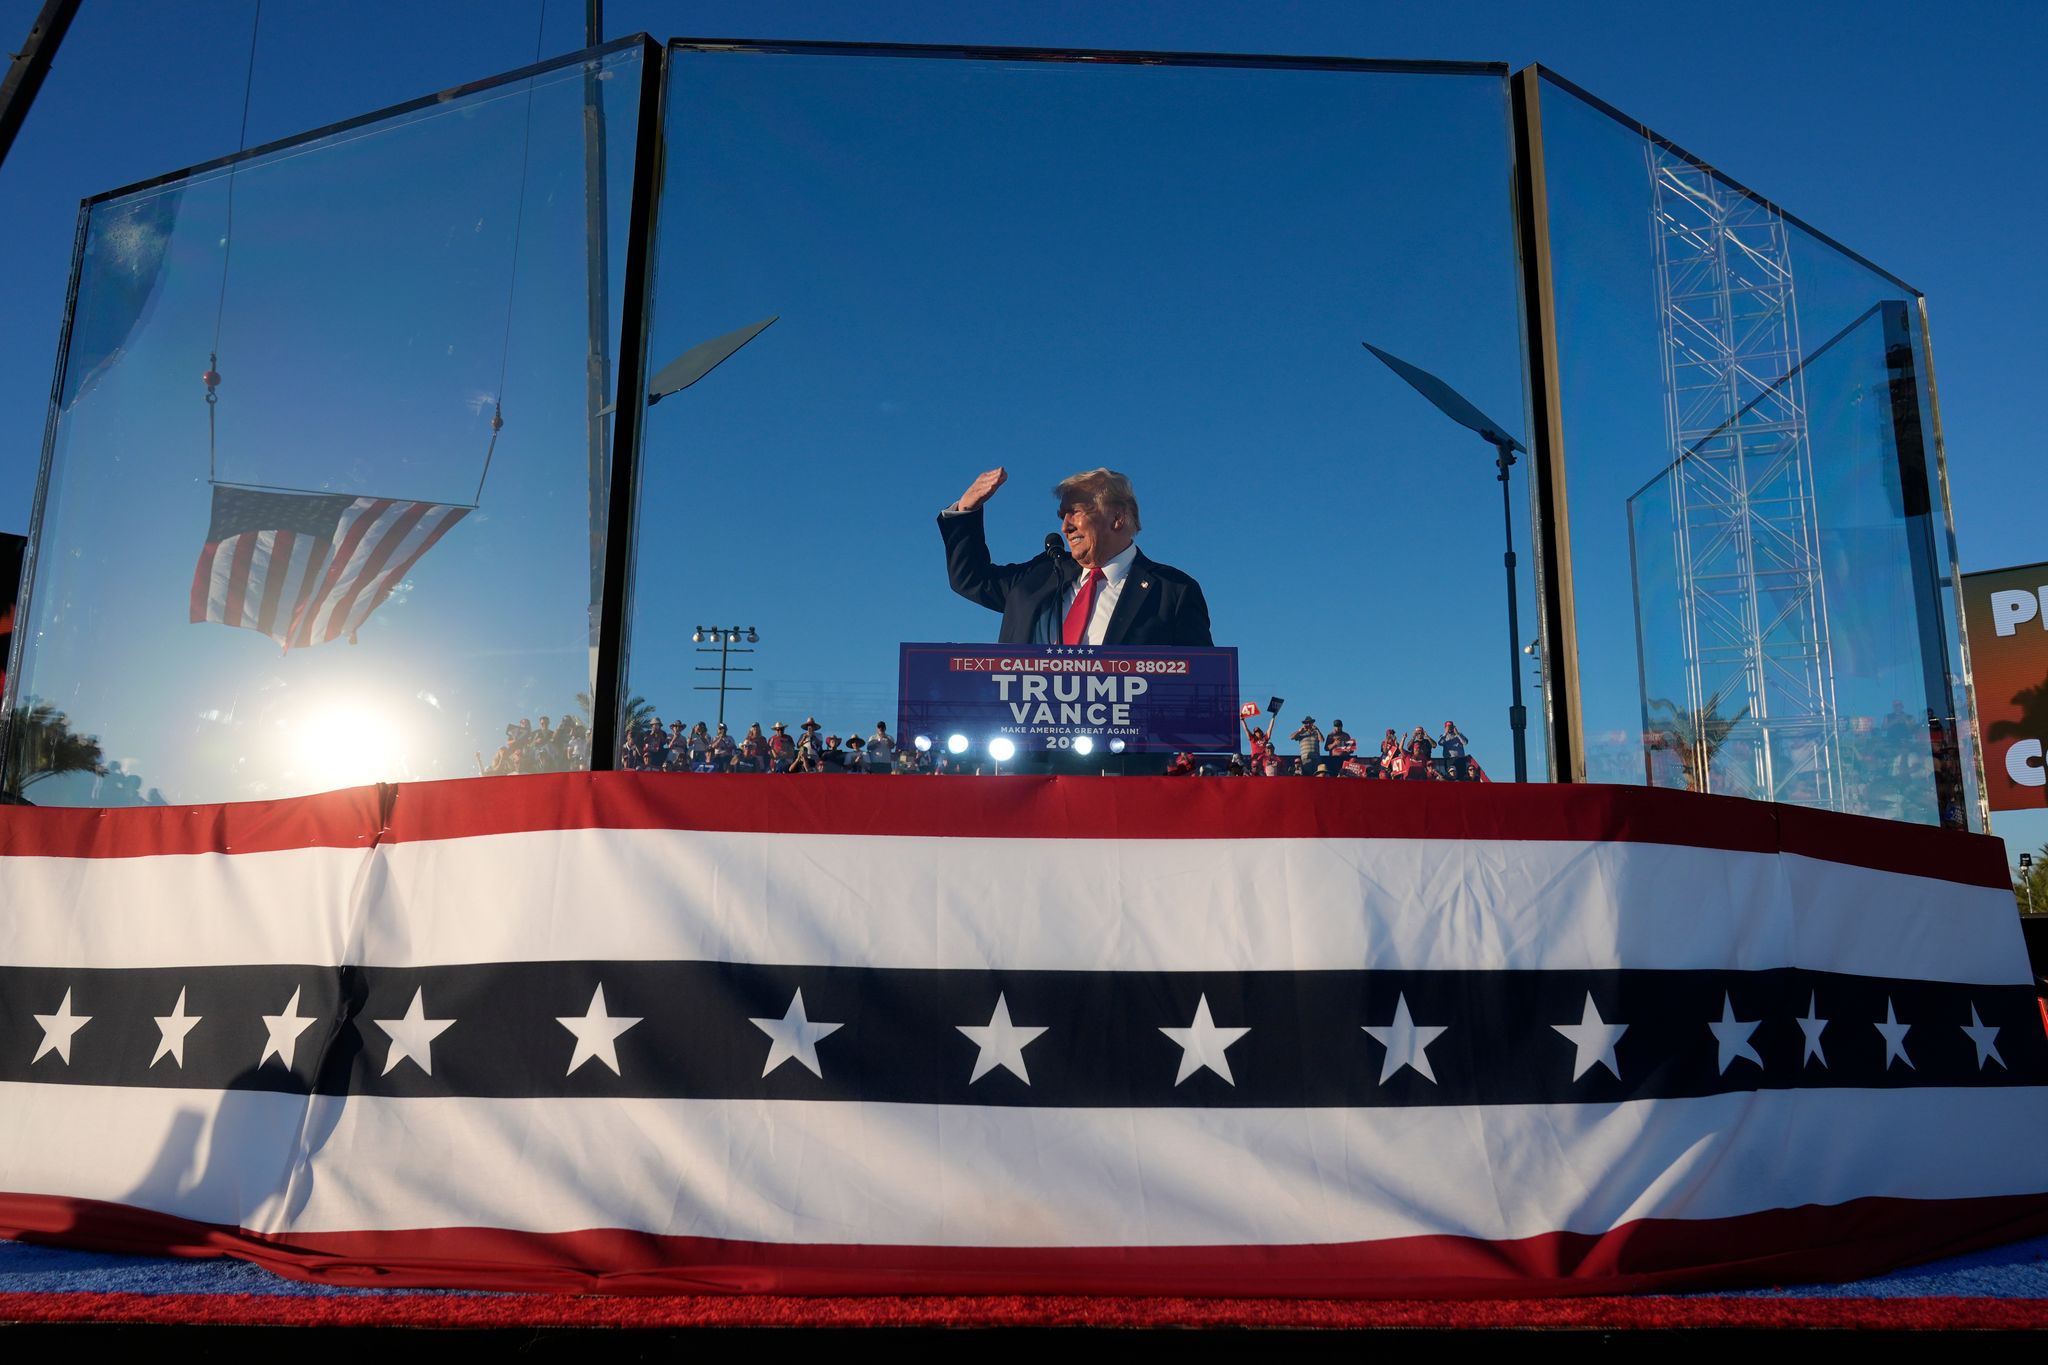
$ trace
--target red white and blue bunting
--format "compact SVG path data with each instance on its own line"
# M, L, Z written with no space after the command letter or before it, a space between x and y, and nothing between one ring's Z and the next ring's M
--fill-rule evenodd
M102 1246L238 1254L306 1277L501 1287L1420 1295L1582 1292L1852 1275L2048 1227L2048 1053L1998 845L1989 839L1733 800L1620 788L1020 778L810 782L617 775L514 778L370 789L271 804L101 812L0 809L0 1231Z

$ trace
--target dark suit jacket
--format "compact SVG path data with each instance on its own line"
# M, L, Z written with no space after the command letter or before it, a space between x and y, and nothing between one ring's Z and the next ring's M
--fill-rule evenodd
M1080 572L1071 559L1055 560L1043 553L1021 564L993 565L986 542L983 512L978 509L969 513L939 516L951 587L964 598L1003 614L999 643L1031 643L1035 625L1045 608ZM1198 582L1180 570L1151 561L1140 551L1134 558L1103 641L1106 645L1212 646L1208 607Z

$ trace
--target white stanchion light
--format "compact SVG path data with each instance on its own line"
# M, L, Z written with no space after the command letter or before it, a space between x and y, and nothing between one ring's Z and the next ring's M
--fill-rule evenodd
M949 753L956 755L965 753L970 746L970 742L966 736L957 733L950 736L946 742L946 746Z
M1092 753L1094 746L1094 741L1090 736L1082 735L1076 737L1073 742L1073 749L1077 754L1086 755Z
M914 737L913 744L919 753L929 752L932 747L931 737L921 734Z
M1016 751L1014 743L1005 737L997 737L989 741L987 749L991 757L998 763L1010 761L1014 756Z

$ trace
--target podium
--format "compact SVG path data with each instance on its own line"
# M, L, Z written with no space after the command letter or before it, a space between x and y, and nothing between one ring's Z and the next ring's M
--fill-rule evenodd
M1237 650L1233 647L1141 647L903 643L899 655L898 734L912 743L921 737L956 767L974 768L990 762L1015 771L1160 771L1175 753L1232 754L1239 752Z

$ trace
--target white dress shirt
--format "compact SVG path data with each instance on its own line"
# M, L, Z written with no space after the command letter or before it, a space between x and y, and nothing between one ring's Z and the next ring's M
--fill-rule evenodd
M1137 553L1135 542L1101 566L1103 577L1083 639L1086 644L1099 645L1104 643L1115 608ZM1074 574L1062 596L1056 628L1062 628L1066 617L1086 579L1087 573L1076 564L1069 563L1062 565L1062 572Z

